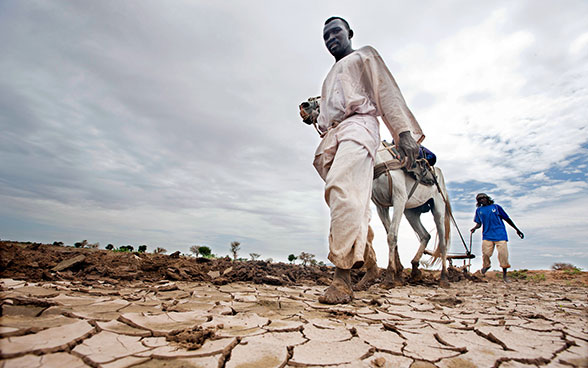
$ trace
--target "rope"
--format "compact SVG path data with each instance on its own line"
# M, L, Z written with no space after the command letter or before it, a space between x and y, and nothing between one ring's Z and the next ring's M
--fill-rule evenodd
M471 254L471 247L469 251L459 228L453 215L452 211L449 211L450 217L458 233L466 251L467 255ZM442 191L432 168L429 163L425 160L427 166L429 170L433 171L433 176L435 184L443 199L445 203L446 207L450 206Z

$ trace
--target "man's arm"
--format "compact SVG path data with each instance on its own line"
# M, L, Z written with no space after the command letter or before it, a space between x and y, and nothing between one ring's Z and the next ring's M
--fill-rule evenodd
M502 219L510 225L510 226L516 230L518 236L522 239L524 238L524 234L521 232L510 218L504 218Z
M397 144L399 150L402 155L407 158L407 167L412 167L418 156L419 148L418 144L425 138L420 126L407 106L405 101L396 82L384 62L376 50L370 47L362 48L362 56L364 59L364 66L371 83L372 97L376 105L378 112Z
M503 208L499 205L495 205L498 211L498 214L502 220L503 220L516 230L518 236L522 239L524 238L524 234L519 230Z
M476 225L470 230L472 234L479 228L481 227L481 224L480 223L476 223Z

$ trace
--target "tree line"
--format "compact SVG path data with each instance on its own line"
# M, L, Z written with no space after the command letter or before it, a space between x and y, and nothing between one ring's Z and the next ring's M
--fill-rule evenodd
M314 254L302 252L297 256L291 253L288 257L288 261L293 264L299 259L303 266L321 266L326 265L321 261L317 261ZM261 254L253 252L249 254L249 259L238 257L241 250L241 243L238 241L232 241L229 248L233 261L256 261L260 259ZM219 257L212 252L211 247L204 245L194 245L189 247L189 251L197 258L205 258L212 259ZM116 247L114 244L109 243L104 249L116 252L131 252L146 253L148 246L145 244L138 246L136 252L134 246L129 244ZM96 249L100 247L100 242L89 243L87 239L80 242L74 242L74 248L81 248ZM154 254L163 254L167 253L167 249L160 247L156 247L153 251ZM55 241L52 245L61 246L65 246L63 242L59 241ZM269 258L264 261L271 263L273 262L273 258Z

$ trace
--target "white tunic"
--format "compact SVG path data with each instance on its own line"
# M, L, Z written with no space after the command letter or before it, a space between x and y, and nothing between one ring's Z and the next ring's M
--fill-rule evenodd
M373 159L380 140L379 131L379 125L375 117L380 115L396 142L399 141L399 132L410 131L418 144L425 138L418 123L409 109L392 75L389 71L380 55L370 46L365 46L348 55L334 64L323 83L322 90L320 112L318 119L319 129L326 134L316 151L314 164L321 177L325 177L337 149L338 142L345 140L352 140L366 147ZM360 115L370 115L368 119Z
M372 248L369 229L371 188L373 179L373 165L380 140L377 116L381 116L397 143L399 133L410 130L417 143L425 139L420 127L405 102L396 83L378 53L371 47L367 46L357 50L335 63L323 83L320 111L318 125L324 136L315 153L314 165L320 175L325 181L325 199L330 209L331 219L329 241L329 259L339 268L348 269L360 262L375 263L375 254Z

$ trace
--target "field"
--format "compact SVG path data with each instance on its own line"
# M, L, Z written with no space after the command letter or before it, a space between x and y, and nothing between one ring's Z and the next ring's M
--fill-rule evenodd
M445 289L437 287L437 271L425 271L421 282L387 290L374 285L366 292L357 292L351 305L325 306L316 301L332 277L333 268L275 263L196 258L175 254L122 253L96 249L82 249L42 244L0 242L0 265L2 316L0 326L1 367L316 367L584 367L588 366L588 274L578 270L556 271L519 270L510 273L511 283L505 283L492 271L484 277L451 269L452 287ZM361 272L354 272L354 281L361 277Z

